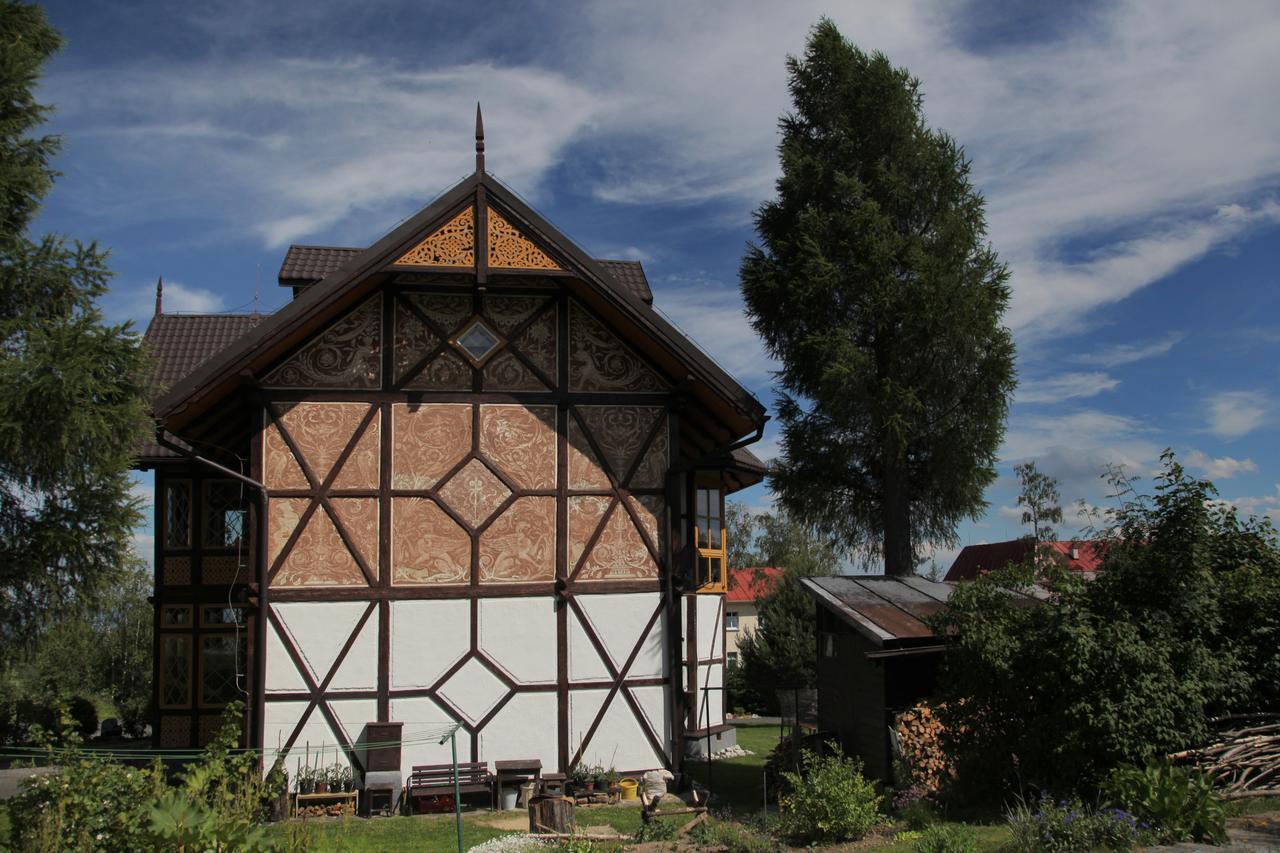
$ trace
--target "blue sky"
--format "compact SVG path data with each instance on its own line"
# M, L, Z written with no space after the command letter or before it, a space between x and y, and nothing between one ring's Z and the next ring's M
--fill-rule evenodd
M1280 113L1272 108L1280 67L1280 13L1272 3L1029 3L1013 13L997 3L745 3L741 2L495 3L315 2L156 4L78 1L46 4L69 44L49 67L41 96L58 107L50 128L66 136L59 180L39 226L110 246L117 276L106 308L145 327L158 275L165 276L167 309L217 311L281 305L275 272L289 242L367 245L471 170L473 103L484 102L489 168L594 255L644 260L660 308L769 404L771 366L743 317L735 277L756 206L773 192L777 116L787 108L783 56L802 51L807 28L825 12L862 48L882 51L921 78L930 120L964 144L987 202L991 240L1012 269L1013 300L1007 319L1019 345L1019 389L987 515L960 528L960 545L1019 536L1012 465L1030 457L1060 479L1064 503L1104 501L1099 472L1110 461L1148 479L1166 446L1244 510L1280 518L1279 379L1280 375ZM759 487L741 496L753 506L768 507L768 492ZM936 559L947 566L956 548L939 546ZM774 453L776 437L768 432L760 454Z

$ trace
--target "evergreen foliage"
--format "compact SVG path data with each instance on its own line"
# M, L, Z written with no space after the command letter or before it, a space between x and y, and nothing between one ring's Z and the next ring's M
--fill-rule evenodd
M958 586L934 630L956 636L945 660L941 687L962 789L1001 797L1016 781L1056 792L1090 794L1113 768L1201 744L1213 716L1280 708L1280 543L1267 519L1240 519L1234 509L1216 500L1212 484L1189 477L1168 451L1153 495L1140 494L1121 473L1111 473L1119 503L1091 536L1102 541L1103 561L1095 581L1085 581L1055 565L1041 566L1041 581L1052 591L1049 600L1037 606L1021 605L1007 591L1026 588L1035 578L1029 566L1000 571Z
M60 147L58 137L33 135L49 112L32 94L44 62L60 47L61 39L36 6L5 0L0 3L0 643L11 645L31 640L55 609L78 604L108 580L117 576L130 554L133 527L140 521L137 501L131 495L129 470L145 431L144 361L139 339L129 326L107 325L97 305L110 277L104 251L54 235L33 238L28 232L56 174L49 162Z
M1000 324L1009 296L1007 270L985 239L984 201L969 182L969 163L954 139L925 125L919 82L880 54L868 55L846 41L826 18L814 26L803 58L787 58L794 111L781 117L779 196L761 206L755 216L760 243L749 248L740 270L749 317L770 353L780 361L778 409L783 455L770 472L771 486L789 512L836 535L843 546L882 553L889 575L911 575L924 544L953 542L958 521L981 513L984 489L995 477L994 464L1015 379L1012 335Z

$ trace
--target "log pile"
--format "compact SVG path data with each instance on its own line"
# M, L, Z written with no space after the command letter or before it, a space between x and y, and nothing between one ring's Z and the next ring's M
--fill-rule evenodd
M297 817L332 817L351 816L355 814L355 802L350 800L327 804L305 805L298 806Z
M897 749L911 786L918 788L921 794L927 796L935 794L943 782L954 775L954 770L942 747L943 726L936 713L926 702L899 714L893 730Z
M1255 714L1225 717L1212 721L1216 732L1210 744L1202 748L1174 753L1168 756L1171 760L1192 763L1207 776L1225 799L1280 795L1280 714Z

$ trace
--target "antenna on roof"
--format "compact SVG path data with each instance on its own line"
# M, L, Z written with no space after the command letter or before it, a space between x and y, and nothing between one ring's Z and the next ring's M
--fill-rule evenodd
M477 101L475 134L476 144L476 170L477 174L485 172L485 159L484 152L485 150L483 124L480 103Z
M156 289L155 314L158 315L162 314L163 284L162 276L158 278Z

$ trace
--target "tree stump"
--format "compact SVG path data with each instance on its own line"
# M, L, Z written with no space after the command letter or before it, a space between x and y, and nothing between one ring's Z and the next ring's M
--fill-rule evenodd
M549 795L542 795L531 798L529 805L529 833L548 833L573 834L576 829L574 801L569 797Z

